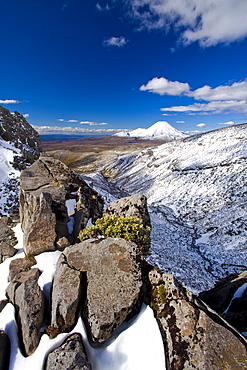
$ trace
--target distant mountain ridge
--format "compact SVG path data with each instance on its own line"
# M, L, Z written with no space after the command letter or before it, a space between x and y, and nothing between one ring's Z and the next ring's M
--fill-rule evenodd
M123 132L117 133L113 136L126 137L133 137L147 139L160 139L175 140L183 138L188 136L187 134L172 127L168 122L164 121L158 121L147 129L143 128L138 128L134 130L127 132Z

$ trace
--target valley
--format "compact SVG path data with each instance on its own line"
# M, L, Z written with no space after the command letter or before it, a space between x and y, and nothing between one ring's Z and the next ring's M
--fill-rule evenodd
M120 138L126 141L119 141L114 137L89 139L82 143L61 143L47 144L45 150L81 173L86 181L103 196L106 204L118 198L141 192L147 196L152 223L152 248L148 261L165 271L172 273L188 288L196 293L211 288L216 281L231 273L239 273L246 269L246 260L247 256L246 245L247 232L246 227L247 222L246 207L247 186L246 182L247 168L246 164L247 154L246 148L247 132L247 125L243 124L164 143L147 140L137 140L133 142L131 138ZM82 161L78 160L77 154L83 156ZM69 157L72 163L67 163ZM85 163L86 157L90 163Z

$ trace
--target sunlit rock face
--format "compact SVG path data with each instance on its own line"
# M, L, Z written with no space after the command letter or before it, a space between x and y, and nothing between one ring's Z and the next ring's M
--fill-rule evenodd
M35 255L47 251L52 251L56 249L61 249L75 242L79 233L86 225L90 217L94 220L102 215L103 201L97 194L97 192L92 189L82 180L80 176L71 170L59 161L47 156L41 156L36 162L26 170L22 171L20 181L20 215L22 227L24 234L24 246L26 254ZM69 200L74 200L74 211L70 216L66 205ZM72 217L74 228L68 229L68 223Z

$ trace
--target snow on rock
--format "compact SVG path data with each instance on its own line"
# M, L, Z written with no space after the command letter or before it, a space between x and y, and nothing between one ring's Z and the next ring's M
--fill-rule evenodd
M146 129L142 128L138 128L134 130L127 132L123 132L117 133L113 136L126 137L133 137L145 139L161 139L174 140L183 138L187 136L187 134L183 133L184 132L178 130L171 126L168 122L164 121L159 121Z
M15 148L12 144L0 139L0 215L8 215L13 206L16 206L18 201L18 179L20 174L19 170L14 169L12 165L15 154L19 154L20 150Z

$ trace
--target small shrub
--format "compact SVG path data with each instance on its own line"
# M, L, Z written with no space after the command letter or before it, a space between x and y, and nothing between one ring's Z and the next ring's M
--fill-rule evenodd
M103 237L114 237L126 239L126 240L135 242L142 250L145 253L147 253L150 246L150 234L151 228L147 226L145 228L140 219L132 217L121 217L117 218L113 216L104 216L103 218L97 219L95 225L83 229L79 235L79 239L82 241L90 238Z

